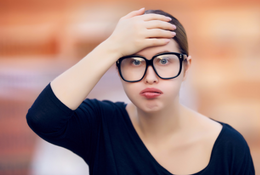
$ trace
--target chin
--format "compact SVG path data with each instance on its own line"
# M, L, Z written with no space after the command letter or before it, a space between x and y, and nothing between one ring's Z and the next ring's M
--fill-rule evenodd
M132 102L137 108L139 110L146 113L151 113L158 112L164 109L165 106L162 101L161 101L157 99L141 99L135 98L135 100L132 100L130 99Z
M147 104L142 104L142 106L140 106L140 110L141 110L147 113L157 112L163 109L163 106L161 104L155 103L145 103Z

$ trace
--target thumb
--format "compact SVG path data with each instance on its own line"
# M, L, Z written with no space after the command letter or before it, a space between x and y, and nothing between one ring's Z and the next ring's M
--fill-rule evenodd
M141 15L145 12L145 8L141 8L141 9L134 11L133 11L129 13L125 16L120 19L127 19L131 18L135 16Z

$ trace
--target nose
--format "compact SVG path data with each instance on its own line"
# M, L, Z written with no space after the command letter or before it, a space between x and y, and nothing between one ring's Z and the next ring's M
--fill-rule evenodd
M158 83L159 78L153 69L152 66L148 66L145 77L144 76L145 83L149 84Z

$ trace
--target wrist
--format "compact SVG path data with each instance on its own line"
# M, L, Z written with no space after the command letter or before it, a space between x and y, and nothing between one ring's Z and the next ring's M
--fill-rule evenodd
M103 49L103 52L107 55L111 56L112 57L116 59L113 61L115 61L121 57L123 56L120 51L121 50L118 44L114 43L112 38L107 38L106 40L102 42L99 46L102 51Z

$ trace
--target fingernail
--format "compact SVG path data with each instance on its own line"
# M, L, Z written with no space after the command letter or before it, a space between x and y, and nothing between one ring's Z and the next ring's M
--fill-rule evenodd
M176 29L176 26L174 25L171 26L173 27L171 28Z
M146 9L145 8L144 7L138 10L139 11Z
M173 20L169 17L165 17L170 21Z
M175 32L171 32L173 37L174 36L177 34Z

